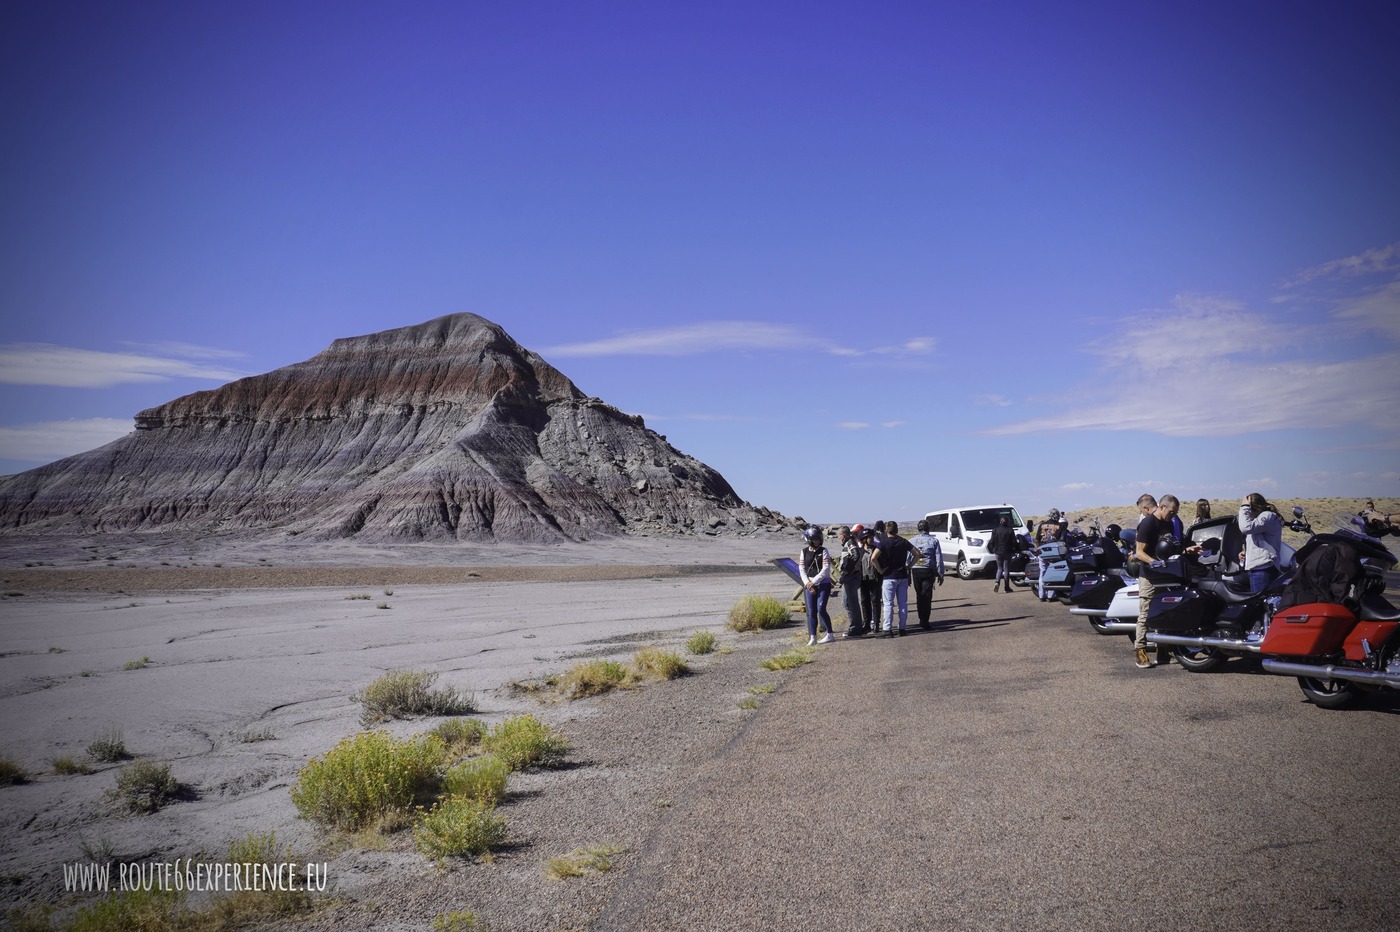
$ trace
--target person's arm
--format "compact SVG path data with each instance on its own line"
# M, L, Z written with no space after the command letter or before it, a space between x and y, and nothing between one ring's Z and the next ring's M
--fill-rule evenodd
M884 570L879 559L881 553L880 548L876 547L871 549L871 562L873 567L877 574L883 574Z
M830 552L828 548L823 547L822 552L822 560L821 569L816 579L816 583L828 582L832 581Z
M799 554L798 565L801 583L804 588L809 589L812 587L812 581L808 576L806 569L806 548Z
M938 582L941 585L944 579L944 569L940 542L935 537L933 552L934 565L937 573Z

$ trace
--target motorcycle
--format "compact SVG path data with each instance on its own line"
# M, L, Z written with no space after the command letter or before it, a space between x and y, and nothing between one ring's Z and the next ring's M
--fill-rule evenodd
M1262 666L1268 673L1295 676L1307 700L1323 708L1338 709L1356 704L1369 692L1390 689L1400 690L1400 610L1383 597L1385 583L1382 572L1398 562L1395 555L1361 528L1343 527L1333 534L1317 535L1299 550L1301 583L1287 591L1261 644ZM1310 597L1323 600L1288 604L1295 599Z

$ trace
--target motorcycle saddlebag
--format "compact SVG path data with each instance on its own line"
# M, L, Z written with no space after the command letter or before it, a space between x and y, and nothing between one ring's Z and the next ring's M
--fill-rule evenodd
M1149 610L1147 625L1150 630L1166 633L1180 633L1194 631L1214 622L1224 607L1223 601L1211 593L1192 589L1177 589L1154 594Z
M1052 541L1040 545L1037 549L1037 554L1043 561L1047 563L1065 559L1068 551L1067 545L1062 541Z
M1346 636L1356 622L1356 616L1343 605L1331 603L1303 603L1275 613L1260 649L1263 654L1288 655L1305 657L1326 656L1341 650Z
M1070 570L1067 562L1057 562L1046 567L1043 574L1044 586L1048 588L1070 589Z
M1105 609L1111 604L1114 593L1124 585L1123 579L1116 574L1082 577L1075 580L1070 596L1071 605L1084 608Z

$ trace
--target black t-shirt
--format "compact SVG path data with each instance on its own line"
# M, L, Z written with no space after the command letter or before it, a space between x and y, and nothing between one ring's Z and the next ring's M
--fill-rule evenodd
M1170 523L1159 520L1154 514L1148 514L1142 518L1137 528L1137 542L1141 544L1143 549L1149 556L1149 562L1157 559L1156 552L1159 541L1164 534L1170 535L1172 530Z
M882 579L908 579L907 560L913 548L909 541L901 536L885 536L878 544L876 548L879 554L879 562L882 569Z

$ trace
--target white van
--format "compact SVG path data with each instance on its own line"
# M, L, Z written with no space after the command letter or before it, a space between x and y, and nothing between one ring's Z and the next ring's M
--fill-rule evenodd
M1020 533L1024 531L1024 523L1015 507L1003 503L999 505L970 506L932 511L925 516L929 526L929 534L939 540L945 569L953 568L961 579L969 579L993 571L997 559L987 551L987 546L991 531L1003 516L1008 518L1008 523L1013 532Z

